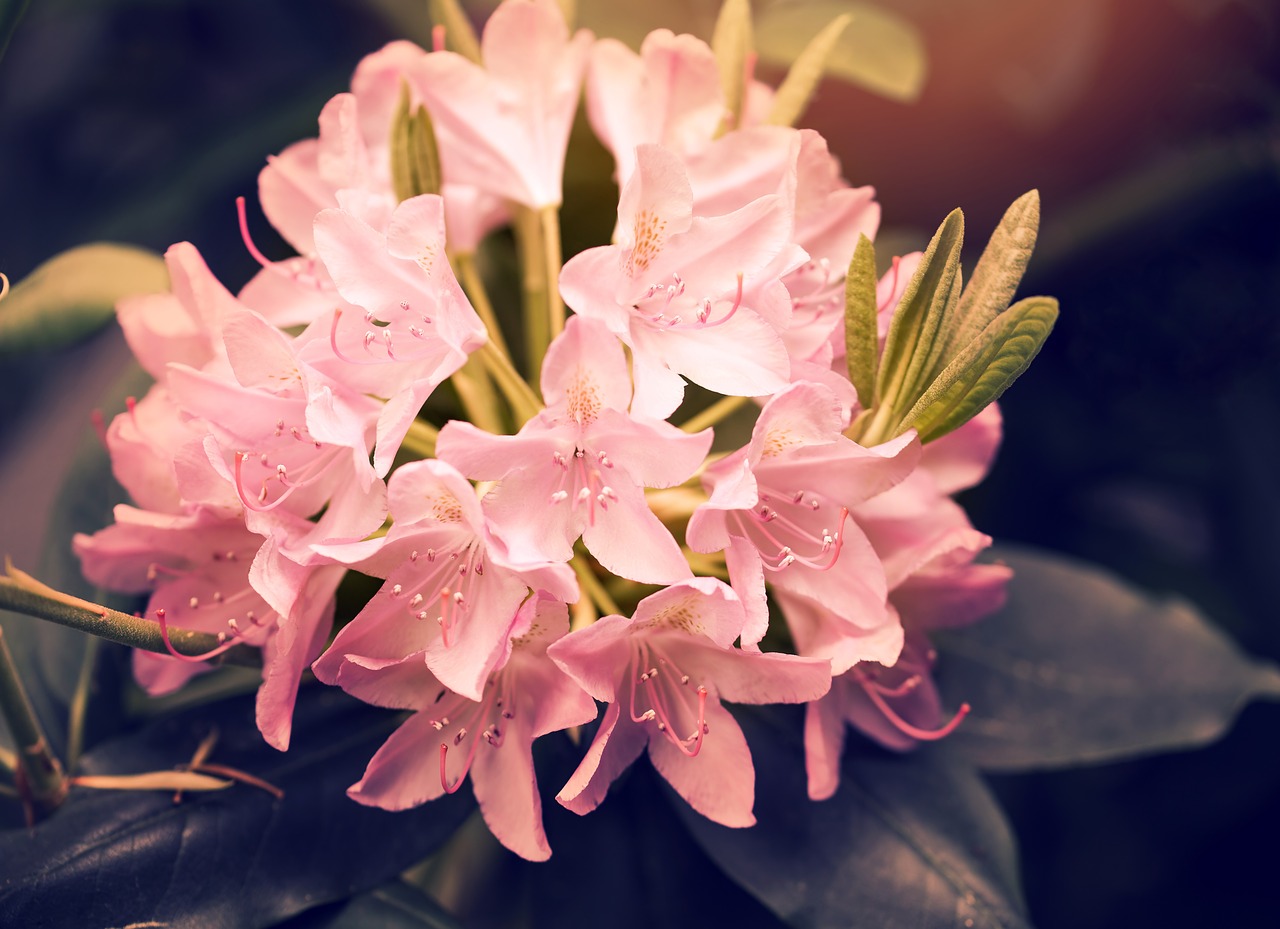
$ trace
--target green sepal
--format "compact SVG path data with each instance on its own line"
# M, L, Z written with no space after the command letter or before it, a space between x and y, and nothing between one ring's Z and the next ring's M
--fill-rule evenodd
M411 111L410 92L407 82L402 82L400 98L393 118L390 136L390 158L393 189L398 203L415 196L415 186L413 164L411 156Z
M145 249L111 243L94 243L73 248L47 260L14 286L0 305L0 354L53 350L73 343L99 330L114 317L116 302L123 297L135 294L165 292L170 284L163 257Z
M477 64L482 62L481 46L470 20L457 0L429 0L429 15L433 21L444 28L444 36L446 44L450 49Z
M1025 271L1036 242L1040 216L1039 192L1033 189L1020 197L1010 206L990 238L963 293L954 317L945 321L946 340L943 356L947 364L997 317L1009 304Z
M865 235L860 235L847 272L845 291L845 334L847 369L850 381L856 389L860 405L866 410L872 409L876 402L875 389L879 356L878 333L877 282L874 245Z
M835 46L853 19L853 14L845 13L832 20L810 41L795 59L774 97L773 104L765 122L772 125L793 126L806 109L826 71L827 63Z
M1002 394L1026 369L1039 351L1057 319L1058 303L1054 298L1037 296L1025 298L998 315L955 358L924 393L902 421L901 429L916 427L922 442L933 441L963 425Z
M735 129L740 123L745 106L747 86L746 77L746 61L753 48L753 37L750 0L725 0L719 12L712 36L711 44L718 66L727 114L723 131Z
M876 383L877 403L883 406L871 420L872 441L881 441L901 433L900 425L906 413L935 378L945 338L942 322L952 311L952 305L958 303L961 289L959 262L964 230L963 213L957 208L944 220L933 237L916 271L903 294L890 326Z

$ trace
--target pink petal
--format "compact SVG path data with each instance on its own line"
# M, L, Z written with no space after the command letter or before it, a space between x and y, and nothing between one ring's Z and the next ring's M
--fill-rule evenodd
M655 738L649 741L649 754L655 768L695 810L720 825L737 828L754 825L754 768L749 749L740 728L729 712L716 700L708 700L706 706L707 731L697 757L688 757L667 738Z

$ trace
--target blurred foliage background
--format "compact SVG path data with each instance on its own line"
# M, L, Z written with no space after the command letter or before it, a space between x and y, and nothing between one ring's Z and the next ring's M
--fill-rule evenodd
M874 183L885 210L884 249L918 247L952 206L965 209L972 244L982 243L1005 206L1026 189L1039 187L1045 208L1041 243L1023 290L1059 296L1063 315L1043 354L1005 399L1006 443L991 479L966 500L976 525L1002 539L1034 543L1095 561L1138 583L1192 599L1252 653L1280 660L1280 480L1280 7L1268 0L883 0L877 3L760 1L763 77L775 75L767 52L787 47L786 23L850 7L858 14L839 62L843 80L829 80L804 122L825 133L853 183ZM0 63L0 268L15 282L51 255L82 242L108 238L163 250L174 241L191 240L233 289L256 269L235 231L234 196L253 195L264 156L310 134L323 101L345 88L358 58L399 34L422 39L429 29L422 0L33 0ZM1250 707L1227 738L1207 750L1088 769L995 779L1020 839L1031 918L1038 927L1247 925L1280 915L1273 885L1274 837L1280 829L1280 706ZM126 357L117 331L59 352L0 358L0 548L32 566L43 518L96 400ZM659 24L708 36L715 2L579 0L581 23L634 41ZM596 173L580 194L602 215L613 207L606 166L588 153L575 163ZM268 253L287 253L259 219L250 222ZM4 2L0 25L24 5ZM586 242L599 230L566 230Z

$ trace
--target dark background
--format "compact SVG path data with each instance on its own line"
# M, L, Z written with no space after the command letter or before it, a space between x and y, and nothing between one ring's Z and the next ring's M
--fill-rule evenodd
M980 245L1009 201L1032 186L1043 192L1042 243L1022 291L1060 297L1063 314L1043 353L1005 399L1006 441L993 475L966 500L976 525L1001 539L1033 543L1102 563L1133 582L1190 598L1253 654L1279 660L1280 430L1280 8L1264 0L885 0L922 28L931 66L924 94L910 106L830 83L805 122L827 134L853 182L876 184L893 241L920 242L954 205L966 209L971 245ZM234 196L254 194L263 156L315 131L315 117L326 98L344 88L358 59L396 34L379 5L327 0L161 2L36 0L0 64L0 268L16 281L55 252L97 238L131 242L158 250L189 238L233 290L255 270L235 231ZM1031 916L1038 927L1248 925L1280 918L1273 885L1280 823L1280 706L1249 707L1224 741L1200 751L1074 771L992 778L1020 836ZM42 519L96 398L124 360L117 332L60 353L0 359L0 546L30 566L42 540ZM265 230L263 248L285 254Z

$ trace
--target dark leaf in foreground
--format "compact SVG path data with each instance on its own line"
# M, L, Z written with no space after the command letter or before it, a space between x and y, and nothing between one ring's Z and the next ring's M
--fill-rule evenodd
M943 751L924 751L900 757L864 749L846 752L840 788L831 799L816 803L807 798L803 760L799 745L800 715L756 711L737 714L750 743L756 767L756 826L742 831L721 827L697 815L673 798L691 832L711 858L739 883L793 927L955 927L959 929L1024 929L1028 926L1019 888L1015 851L1009 826L977 773ZM793 720L793 726L774 725L780 720Z
M1244 704L1256 697L1280 698L1280 672L1272 665L1252 660L1185 601L1153 597L1123 583L1101 569L1029 549L1002 547L994 555L1014 568L1007 607L999 613L952 634L940 646L939 681L947 700L970 703L973 711L948 742L983 769L1010 771L1089 763L1205 744L1221 735Z
M248 772L284 790L283 800L247 784L212 793L190 794L175 806L171 793L75 790L65 805L32 832L20 828L0 834L0 925L58 927L112 926L153 922L173 928L266 927L307 909L379 886L441 845L474 806L468 790L407 812L391 813L361 806L345 796L345 789L359 778L369 758L399 721L396 715L359 704L337 691L305 687L295 714L293 747L284 755L265 745L255 727L252 697L229 700L164 719L136 733L104 743L84 757L79 773L116 774L167 769L188 760L200 739L216 726L220 736L209 761Z

